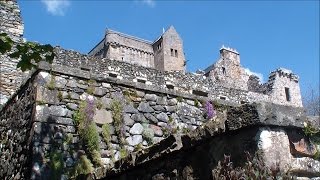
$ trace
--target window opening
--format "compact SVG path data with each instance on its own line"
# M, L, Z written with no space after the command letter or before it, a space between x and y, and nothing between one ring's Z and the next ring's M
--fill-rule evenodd
M174 89L174 86L172 84L168 84L165 86L169 89Z
M192 94L200 96L208 97L208 93L206 92L195 90L194 91L193 89Z
M109 73L109 75L108 73L109 77L117 78L117 74L113 73Z
M225 67L222 67L222 72L224 76L226 74L226 70Z
M137 82L145 84L146 82L146 80L141 79L137 79Z
M290 93L290 92L289 88L285 87L286 100L289 101L291 100Z

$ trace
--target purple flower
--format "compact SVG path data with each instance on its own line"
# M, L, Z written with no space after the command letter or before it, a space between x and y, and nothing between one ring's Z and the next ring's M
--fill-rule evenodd
M204 108L205 108L205 112L208 120L209 119L210 119L214 117L216 113L214 109L212 104L208 101L207 101Z

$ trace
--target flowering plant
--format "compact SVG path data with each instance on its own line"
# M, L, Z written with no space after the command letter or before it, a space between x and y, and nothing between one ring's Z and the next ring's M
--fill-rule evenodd
M214 117L216 113L212 104L208 101L207 101L204 107L205 109L206 117L208 120Z

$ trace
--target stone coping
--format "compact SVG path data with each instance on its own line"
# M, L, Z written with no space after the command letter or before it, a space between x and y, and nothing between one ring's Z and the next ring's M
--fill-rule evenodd
M144 149L137 152L132 152L124 159L117 161L113 167L104 167L96 168L93 175L95 179L107 178L119 175L122 173L148 162L167 156L176 152L186 150L196 146L216 136L233 132L249 128L260 127L282 127L286 129L301 129L303 126L303 122L307 120L306 116L302 113L301 108L286 107L272 104L256 104L244 105L240 107L229 107L225 124L220 124L215 121L209 121L195 130L186 134L173 134L158 143L153 145L147 149ZM280 121L285 119L287 122ZM320 128L319 124L317 127Z

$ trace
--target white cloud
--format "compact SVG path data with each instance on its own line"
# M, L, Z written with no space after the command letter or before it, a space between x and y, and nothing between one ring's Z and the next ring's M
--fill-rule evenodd
M245 72L250 75L254 75L258 77L262 83L263 81L264 83L263 74L251 71L249 68L245 68Z
M153 6L154 8L156 4L154 0L142 0L141 2L144 4L148 5L148 6L153 8Z
M53 15L59 16L63 16L65 13L65 12L70 5L70 1L68 0L41 0L41 2L45 5L48 12Z

